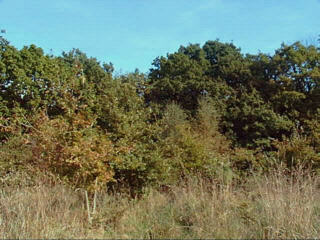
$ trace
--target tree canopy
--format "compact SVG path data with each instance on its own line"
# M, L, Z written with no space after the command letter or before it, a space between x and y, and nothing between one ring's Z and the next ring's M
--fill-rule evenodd
M0 41L0 171L5 172L32 169L33 173L44 171L74 186L94 190L96 180L100 185L129 186L133 189L140 189L147 184L168 184L191 174L201 173L205 176L218 178L222 181L242 174L248 170L267 169L275 159L292 166L293 159L299 158L306 165L319 169L320 130L320 50L314 46L305 46L299 42L289 45L282 44L272 55L262 53L245 55L232 43L223 43L218 40L208 41L202 46L195 44L180 47L177 51L155 59L149 73L136 72L113 76L114 67L112 63L100 63L97 59L88 57L77 48L58 56L47 55L41 48L34 45L26 46L19 50L1 36Z

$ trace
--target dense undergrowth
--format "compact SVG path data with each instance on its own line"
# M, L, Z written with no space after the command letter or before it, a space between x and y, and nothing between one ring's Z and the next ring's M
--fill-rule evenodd
M44 54L42 49L32 45L19 50L0 37L0 185L6 190L2 193L0 206L8 209L1 221L4 227L1 233L3 237L64 237L66 233L73 237L96 236L89 230L99 228L103 237L188 237L192 238L213 237L311 237L319 235L312 222L319 220L314 196L307 197L303 189L293 189L288 192L286 180L295 169L302 169L317 178L320 168L320 50L314 46L305 46L298 42L288 46L283 44L273 55L245 55L231 43L209 41L203 46L192 44L166 56L156 58L148 75L138 72L119 75L113 74L113 64L101 64L94 58L89 58L79 50L75 49L58 57ZM85 220L82 195L77 193L85 191L90 202L96 193L105 189L111 195L101 194L99 201L100 207L97 219ZM279 186L284 192L276 192L270 186L280 180L271 174L269 186L260 181L250 185L248 181L274 172L280 166L286 170ZM309 184L307 190L317 192L316 183L304 182L298 177L298 185ZM300 204L305 201L309 203L308 216L290 216L302 212L305 207ZM251 199L244 191L249 185L257 196ZM37 221L45 226L34 229L27 222ZM288 197L294 197L296 212L292 212ZM34 198L40 204L38 209L26 203ZM59 225L65 217L71 229L65 229ZM191 176L201 176L199 182L190 181ZM170 188L174 189L170 194L157 191ZM11 227L17 216L24 219ZM204 182L209 183L210 191L203 187ZM124 192L137 201L124 198ZM80 228L80 232L72 232L74 228ZM220 228L212 226L215 220ZM118 213L116 208L123 209L123 213ZM150 193L146 195L146 189L152 189ZM258 218L259 213L267 219ZM76 226L71 219L77 219ZM190 189L189 182L195 188Z

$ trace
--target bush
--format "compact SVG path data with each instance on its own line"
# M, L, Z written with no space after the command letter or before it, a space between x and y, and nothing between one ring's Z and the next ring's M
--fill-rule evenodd
M100 187L112 180L113 172L110 165L117 160L113 146L107 135L92 127L93 120L88 119L81 113L74 114L72 119L67 120L62 118L49 119L45 113L41 112L35 116L29 124L25 126L25 133L11 139L2 145L2 155L5 155L7 160L6 165L1 164L3 168L9 169L13 167L21 166L25 168L30 167L35 171L45 172L55 175L63 181L76 188L78 187L93 191L95 187L95 180Z
M203 99L199 101L199 106L196 118L189 117L178 105L173 103L167 106L162 123L164 131L164 137L161 144L164 156L169 167L170 177L168 181L175 182L182 178L192 175L199 174L204 177L215 178L225 181L224 180L232 178L232 173L228 157L228 151L230 151L229 144L225 137L222 136L218 130L219 116L215 110L211 99Z
M286 138L282 141L274 141L274 144L278 151L277 150L278 157L280 162L284 163L290 169L302 166L306 168L310 168L319 171L320 169L320 154L312 144L312 138L307 137L302 135L297 132L295 132L290 138Z

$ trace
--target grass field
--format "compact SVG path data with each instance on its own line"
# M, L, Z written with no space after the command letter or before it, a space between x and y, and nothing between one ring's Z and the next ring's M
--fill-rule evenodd
M152 188L145 189L144 193L138 198L133 199L124 193L109 194L105 192L98 192L96 202L96 212L90 211L91 222L88 218L87 203L83 190L74 191L65 186L58 185L49 187L42 184L31 187L20 187L16 189L9 187L2 189L0 193L0 238L151 238L316 238L320 238L320 193L319 188L320 178L298 172L291 176L285 176L281 170L267 176L250 176L245 183L223 186L196 178L186 181L177 186L173 186L165 191L158 191ZM92 199L89 203L92 208Z

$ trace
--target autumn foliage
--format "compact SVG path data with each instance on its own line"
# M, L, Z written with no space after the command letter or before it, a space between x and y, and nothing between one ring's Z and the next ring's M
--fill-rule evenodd
M283 45L272 55L260 53L256 55L245 55L233 44L210 40L203 46L196 44L180 47L178 51L155 59L149 73L145 74L139 72L117 75L113 74L113 64L101 64L94 58L89 58L79 50L75 49L58 57L44 54L42 49L32 45L19 50L2 38L0 44L0 171L3 179L14 173L22 172L32 177L39 175L51 177L75 188L82 188L90 191L107 186L111 189L128 188L132 191L139 191L148 185L167 186L174 184L192 175L198 175L222 184L238 180L254 172L267 172L278 164L284 164L289 170L302 166L319 173L320 151L319 117L320 105L320 50L314 46L305 46L298 42L291 45Z

